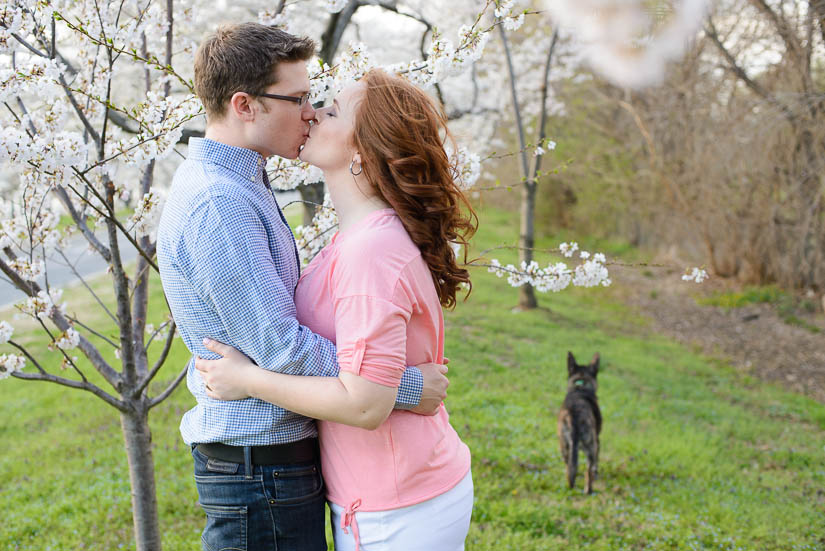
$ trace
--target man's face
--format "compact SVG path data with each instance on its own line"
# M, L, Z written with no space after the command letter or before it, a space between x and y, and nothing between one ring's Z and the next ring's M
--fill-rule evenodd
M272 98L260 97L255 99L259 104L255 119L252 139L257 145L256 149L265 157L276 155L291 159L298 157L300 146L304 144L310 128L309 122L315 118L315 112L310 102L301 106L295 102ZM264 92L279 95L301 97L311 89L305 63L301 61L279 63L277 70L277 83L269 87Z

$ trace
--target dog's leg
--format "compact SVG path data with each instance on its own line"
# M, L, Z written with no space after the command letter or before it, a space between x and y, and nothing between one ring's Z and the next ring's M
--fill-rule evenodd
M561 454L566 466L566 473L568 484L571 489L574 488L577 469L578 449L578 444L573 429L571 416L569 410L562 410L559 415L557 427Z
M588 495L592 493L592 485L597 474L598 456L598 439L594 438L589 441L586 451L588 466L585 482L585 491Z
M578 452L578 440L572 430L568 434L571 442L568 445L568 455L566 458L566 463L567 467L566 471L567 475L568 483L570 489L574 488L577 474Z

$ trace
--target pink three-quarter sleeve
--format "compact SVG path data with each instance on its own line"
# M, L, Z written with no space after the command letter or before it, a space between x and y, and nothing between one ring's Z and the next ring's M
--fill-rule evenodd
M410 316L410 310L398 305L392 300L366 295L351 295L335 300L335 326L339 365L341 370L351 372L368 380L385 386L398 387L406 366L406 350L407 326Z

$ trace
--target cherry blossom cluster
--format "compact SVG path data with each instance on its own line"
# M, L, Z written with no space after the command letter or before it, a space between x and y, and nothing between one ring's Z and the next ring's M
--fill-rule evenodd
M28 297L23 301L15 305L22 313L44 320L54 314L58 313L65 316L66 310L66 303L58 304L62 298L63 290L53 288L48 291L42 290L35 296Z
M709 0L679 0L672 2L669 18L660 28L656 28L657 22L665 12L659 9L657 14L645 0L608 1L604 0L545 0L545 6L555 22L570 32L583 49L586 59L595 70L618 85L632 87L642 87L658 83L664 76L666 63L681 56L691 40L701 28Z
M682 276L682 281L691 281L697 283L701 283L709 277L707 273L704 269L696 267L691 268L688 272Z
M329 241L333 234L333 230L338 226L338 219L332 204L329 194L326 193L323 205L318 208L311 224L307 226L298 226L295 230L296 242L301 260L302 264L307 264Z
M14 332L14 328L6 321L0 321L0 344L4 344L8 342L11 338Z
M579 250L577 243L562 243L558 249L564 257L571 258L577 251L582 262L572 269L564 262L549 263L544 269L534 260L529 263L523 262L518 268L512 264L504 266L496 259L492 259L487 267L489 272L493 273L498 277L506 277L509 284L515 288L529 283L539 292L558 292L572 285L580 287L608 286L612 283L606 265L606 256L601 253L592 254L587 251Z
M141 132L131 137L107 143L107 155L112 156L118 155L126 164L139 164L154 160L162 159L169 155L181 137L185 123L204 113L202 104L195 95L190 94L177 98L164 98L158 92L148 91L145 99L129 115L141 125Z
M134 212L129 218L126 226L129 231L133 231L139 236L146 236L151 234L155 228L160 216L160 199L157 193L153 190L145 194L138 204Z
M477 182L481 176L481 159L479 155L470 151L464 147L458 147L456 153L448 152L452 160L455 170L456 176L454 178L460 189L464 191L471 189Z
M37 281L42 277L45 271L45 265L42 261L36 260L30 260L23 257L19 257L6 263L8 266L25 281Z
M26 363L26 359L24 356L20 356L13 354L0 354L0 380L6 379L14 372L22 371L25 367Z
M80 335L74 328L69 328L56 338L50 347L51 350L54 347L64 351L70 350L75 348L79 345L80 339Z
M320 169L298 159L286 159L279 157L273 157L268 162L267 169L270 179L270 184L273 189L284 191L294 189L301 185L311 184L323 181L323 174Z

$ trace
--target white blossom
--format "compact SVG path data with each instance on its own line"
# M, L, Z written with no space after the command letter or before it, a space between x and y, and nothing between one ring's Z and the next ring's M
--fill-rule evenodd
M274 157L268 163L267 170L272 188L283 191L291 190L301 185L311 184L324 181L323 172L318 168L298 159L286 159L279 157Z
M21 371L25 367L26 361L25 357L12 354L2 354L0 357L0 380L7 378L14 372Z
M143 195L142 201L139 201L134 213L130 216L127 222L127 227L130 231L134 231L138 236L145 236L151 234L156 227L157 222L160 216L161 209L159 207L160 203L160 199L155 191L151 191Z
M454 179L456 183L461 190L465 191L473 187L479 179L481 174L481 159L479 155L471 152L465 147L458 146L456 153L449 148L447 153L454 167Z
M697 267L693 267L690 271L682 276L682 280L687 281L692 281L697 283L701 283L709 277L705 270Z
M338 220L337 215L333 207L329 194L326 193L323 206L317 210L312 222L309 226L299 226L295 228L295 237L298 248L301 262L306 265L329 242L332 237L332 231L338 224Z
M539 292L558 292L566 288L571 284L582 287L607 286L611 284L608 271L603 262L604 257L603 253L596 253L593 259L589 259L572 269L563 262L552 263L543 268L534 260L529 263L522 262L518 268L512 264L504 266L496 259L492 259L487 270L499 277L507 277L508 284L514 287L530 284ZM559 249L565 249L571 254L579 247L574 243L569 245L564 242ZM596 257L602 260L597 262Z
M57 348L64 350L68 350L78 347L80 340L80 336L78 332L72 328L68 328L54 343Z
M496 3L496 8L494 12L495 17L500 18L507 16L513 8L514 4L514 0L498 0Z
M59 313L65 315L65 303L59 304L63 293L62 289L51 289L48 293L42 289L36 296L29 297L21 303L15 305L20 311L33 317L45 319L55 313Z
M45 263L39 260L31 261L25 258L20 257L7 263L9 267L17 273L20 277L26 281L37 281L43 276L45 269Z
M566 257L569 258L573 256L573 254L580 248L576 242L572 242L570 243L561 243L559 247L560 252Z
M502 23L505 29L510 31L514 31L519 29L524 24L525 18L525 13L520 14L515 16L506 17L502 19Z
M655 13L644 0L544 0L548 12L557 24L571 33L579 43L586 59L595 70L619 86L642 87L657 83L664 77L666 63L681 56L691 39L701 28L709 0L682 0L673 2L669 20L656 29Z
M7 343L11 338L15 329L7 322L5 321L0 321L0 344Z
M457 260L459 257L462 245L459 243L454 242L450 242L450 246L453 252Z

